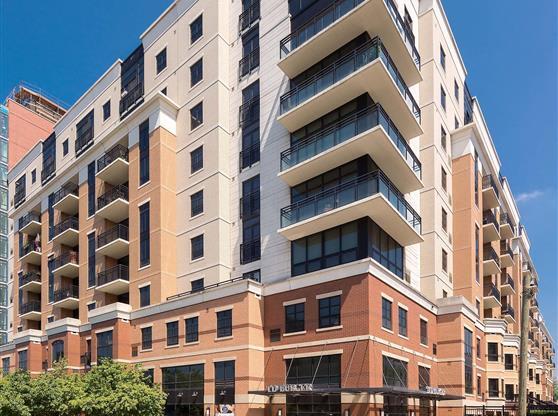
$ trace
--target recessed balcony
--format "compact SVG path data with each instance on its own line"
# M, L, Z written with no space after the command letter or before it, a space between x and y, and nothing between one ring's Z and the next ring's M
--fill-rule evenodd
M484 292L483 303L484 309L489 309L501 306L501 296L500 292L494 284L494 283L490 282L489 284L484 286Z
M502 278L500 287L502 295L507 296L515 294L515 285L514 281L511 276L507 273L506 273Z
M122 184L114 187L109 190L97 198L97 210L96 215L107 219L114 223L118 223L129 217L128 187Z
M484 242L490 242L500 240L500 234L499 223L496 218L494 214L491 210L488 210L483 212L483 238Z
M334 166L343 164L367 154L371 157L393 182L402 193L407 193L422 188L421 175L421 163L399 131L380 105L375 105L343 119L331 126L297 142L293 146L281 153L281 171L279 175L285 182L292 186L312 178Z
M281 210L281 229L277 231L289 240L294 240L367 216L396 240L401 246L408 246L423 241L421 235L421 218L400 193L383 172L377 170L295 203Z
M291 78L335 51L339 45L345 44L363 32L367 32L371 37L378 36L383 39L401 70L402 75L411 86L421 80L420 69L420 56L415 44L415 37L410 29L404 22L393 0L338 0L316 15L280 42L280 59L278 66Z
M510 219L509 214L503 212L500 216L500 230L501 238L504 239L510 239L514 237L514 226Z
M107 256L115 259L119 259L129 254L129 231L127 226L121 224L117 224L107 231L99 235L97 239L97 248L96 252L101 255Z
M500 259L501 267L503 268L512 267L514 263L514 256L513 252L511 248L507 243L506 241L501 241L500 246Z
M41 302L37 300L29 301L20 305L19 306L19 318L36 321L41 321Z
M128 172L129 167L128 156L128 148L120 144L119 143L105 153L102 157L97 160L97 178L113 185L117 185L128 182Z
M53 242L59 244L64 245L70 247L74 247L78 245L79 241L79 222L78 218L74 217L68 217L53 227Z
M97 277L97 285L96 290L115 295L120 295L129 291L129 271L128 266L119 264L99 273Z
M27 244L21 248L20 257L20 264L31 264L41 266L41 247L40 242L36 241L32 241Z
M499 255L496 252L490 245L485 245L483 248L483 275L487 276L499 273L501 272L501 268Z
M74 215L78 213L79 207L78 186L75 184L67 184L61 188L61 189L54 193L53 200L53 208L69 215Z
M30 292L37 293L41 292L41 274L36 272L32 271L26 273L19 276L19 289Z
M502 317L509 323L513 323L516 321L515 318L515 312L514 308L510 305L504 305L506 306L502 306Z
M41 232L41 222L40 215L33 212L29 212L29 213L18 219L18 228L19 232L24 233L30 235L35 235Z
M366 92L370 95L375 102L379 102L390 116L394 123L405 138L412 138L423 133L420 123L420 108L402 78L380 39L376 38L368 41L332 64L296 86L282 96L280 100L280 115L277 120L292 133L307 124Z
M499 206L499 189L497 183L490 173L482 178L483 193L483 209L491 209L495 208Z
M79 286L72 285L67 287L59 289L54 291L53 306L54 306L66 309L77 309L79 306Z
M52 272L55 277L60 276L71 278L77 277L79 274L79 256L78 252L74 251L68 251L63 253L59 256L54 259L53 270Z

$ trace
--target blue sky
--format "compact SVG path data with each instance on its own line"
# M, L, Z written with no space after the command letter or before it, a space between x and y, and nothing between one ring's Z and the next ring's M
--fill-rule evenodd
M532 253L540 278L540 305L558 343L558 268L557 125L557 73L557 5L555 0L544 0L530 6L520 0L445 0L445 7L469 74L468 81L471 92L479 98L503 165L503 169L517 198L523 222L527 227L532 244ZM54 2L39 0L16 1L0 0L0 97L5 97L19 80L27 81L72 104L118 57L125 58L139 43L139 36L160 13L170 4L172 0L99 0L92 2L61 0Z

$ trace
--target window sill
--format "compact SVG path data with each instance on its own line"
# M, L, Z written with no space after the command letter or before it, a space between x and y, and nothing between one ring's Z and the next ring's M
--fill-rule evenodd
M188 91L188 93L192 92L192 90L193 90L201 84L204 80L203 78L201 79L193 85L191 85Z
M199 169L194 172L190 173L189 177L191 178L192 177L196 175L204 170L203 166L202 168Z
M172 349L177 348L181 345L177 344L175 345L165 346L165 349Z
M149 265L141 266L142 267L138 268L138 272L141 271L142 271L149 268L151 265L152 264L147 264Z
M231 336L221 337L216 337L215 340L216 342L219 341L232 340L233 338L232 334Z
M194 341L196 342L188 342L184 343L184 346L190 346L199 345L199 341Z
M202 123L189 131L189 134L192 134L201 129L204 125L203 121Z
M406 340L409 340L409 337L407 336L403 336L405 335L398 334L399 337Z
M304 335L308 332L305 330L303 331L294 332L288 333L283 333L283 337L287 337L300 335Z
M203 256L204 257L197 258L193 260L190 261L190 264L202 261L206 258Z
M386 328L382 326L381 328L382 330L391 334L394 335L394 334L393 330Z
M334 326L322 328L317 328L316 331L317 333L330 331L339 330L343 328L343 325L336 325L338 326Z
M200 41L204 39L204 35L202 33L202 36L201 36L193 42L191 43L190 44L189 48L193 48L195 46L199 43L200 43Z
M154 350L151 348L147 349L140 349L140 353L152 352Z
M203 216L205 212L202 212L200 213L190 217L190 220L193 220Z
M144 183L137 186L139 187L137 189L139 190L150 184L152 182L149 180Z
M429 348L429 345L427 344L423 344L421 341L420 346L424 348Z

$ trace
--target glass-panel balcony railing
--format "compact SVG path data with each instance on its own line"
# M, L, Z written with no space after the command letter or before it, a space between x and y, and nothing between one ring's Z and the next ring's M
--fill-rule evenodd
M420 122L420 108L415 100L380 39L376 37L370 40L298 85L280 97L280 113L284 114L307 100L325 90L334 84L349 76L370 63L377 59L381 59L404 99L409 109Z
M387 134L409 166L420 179L421 175L421 163L399 131L380 105L376 104L341 120L325 129L297 142L290 148L281 153L281 171L288 169L360 134L377 126L382 126Z
M286 207L281 210L281 227L283 228L302 221L375 195L379 193L383 194L396 211L400 213L413 228L417 233L421 234L421 219L418 214L410 205L382 171L376 170L344 183L333 188L322 192Z

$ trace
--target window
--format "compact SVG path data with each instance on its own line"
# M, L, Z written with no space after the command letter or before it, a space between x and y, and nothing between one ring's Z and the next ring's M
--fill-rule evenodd
M33 185L36 181L36 169L33 169L31 173L31 182Z
M88 192L88 216L92 216L95 212L95 183L96 185L95 178L95 162L93 161L88 165L87 170L88 174L87 178Z
M215 403L220 404L233 405L235 402L235 361L220 361L215 363Z
M60 340L55 340L57 341L52 342L52 363L57 362L64 358L64 341Z
M157 75L167 67L167 51L165 47L162 51L157 54L156 59L156 67Z
M191 39L190 43L192 44L195 42L202 36L203 32L203 15L201 15L193 21L190 25L190 35Z
M203 213L204 208L203 199L203 190L201 190L191 195L190 200L191 198L191 217L194 217L198 215Z
M28 350L18 351L18 367L20 370L27 371L28 369L28 365L27 361L28 355Z
M473 394L473 362L472 358L473 354L473 332L466 328L464 330L464 362L465 384L465 392L468 394Z
M399 335L406 337L408 336L408 330L407 317L408 311L405 309L399 306L398 311L398 317L399 331Z
M445 71L446 67L446 55L444 50L442 46L440 44L440 64L441 66Z
M140 288L139 287L140 301L140 307L150 306L150 285L147 285Z
M514 363L513 354L505 354L504 359L505 357L505 370L513 370L514 368Z
M198 317L193 317L185 319L185 328L186 338L185 342L188 343L198 342L199 338L198 327Z
M10 366L10 358L8 357L2 359L2 369L3 375L5 375L9 374Z
M220 338L232 336L232 308L227 310L217 312L217 338Z
M480 359L481 357L481 338L477 337L477 342L476 355L477 359Z
M475 224L475 274L476 282L480 284L480 231L479 226ZM479 304L478 311L479 317L480 315L480 301Z
M457 101L459 102L459 95L460 89L458 84L456 80L454 80L454 95Z
M454 117L454 128L457 129L461 126L460 125L459 121L457 117Z
M104 358L112 359L113 351L112 353L113 341L113 331L107 331L96 334L97 340L97 362Z
M420 366L419 364L418 368L419 380L419 389L424 390L426 389L426 387L430 386L430 370L428 367Z
M166 323L166 337L167 341L166 345L171 346L178 345L179 341L178 326L178 321L173 321L175 322L170 322Z
M141 328L141 337L142 347L141 345L142 350L148 350L152 349L152 327L150 326L148 327Z
M140 267L146 266L150 264L150 204L151 203L147 202L139 207L140 223Z
M392 330L392 303L391 301L387 299L382 297L382 327L389 330Z
M305 330L305 303L301 302L303 303L299 303L285 306L285 333L292 333L301 332Z
M537 373L535 375L535 382L536 384L540 384L540 375L541 374Z
M94 110L91 110L84 118L77 123L76 128L75 152L77 157L91 145L93 144L94 134Z
M162 369L162 388L164 392L168 394L165 414L184 415L204 415L204 409L203 399L204 395L204 364L196 364L194 365L189 365L173 367L167 367ZM182 397L177 395L182 392Z
M505 387L505 399L508 401L514 401L515 396L514 389L514 385L512 384L506 384Z
M442 126L441 128L441 145L445 152L446 151L447 153L447 134L444 128Z
M167 87L164 87L161 91L162 94L166 96L167 94Z
M87 304L87 310L90 311L95 309L96 307L96 302L94 301L95 302L91 302Z
M139 177L139 184L140 186L144 184L149 181L150 177L150 158L149 151L150 153L149 144L149 120L145 120L139 127L139 170L140 168Z
M202 278L200 279L199 279L191 281L191 290L192 292L196 292L203 291L204 287L204 279Z
M443 190L447 192L447 174L444 168L442 166L441 171L441 182Z
M191 261L202 258L204 257L204 235L202 234L200 235L195 237L191 239Z
M495 362L499 361L499 355L498 350L499 352L499 347L498 343L488 342L487 347L487 355L488 361Z
M499 397L499 379L492 378L488 378L488 393L489 397Z
M420 321L420 340L421 344L426 345L428 345L428 322L425 320L421 318Z
M440 94L441 105L444 110L446 110L446 93L442 86L441 88L440 86Z
M448 294L445 290L442 290L442 296L443 298L447 298Z
M198 127L203 123L203 101L202 101L190 109L190 122L191 124L190 129L193 130Z
M447 212L443 207L442 209L442 228L446 233L447 231Z
M529 369L528 374L529 381L533 381L533 369Z
M109 117L110 119L111 111L111 102L109 99L103 106L103 121L106 121Z
M482 381L481 376L477 376L477 394L479 397L482 393L482 386L481 388Z
M447 252L443 249L442 250L442 269L446 274L448 270L448 256Z
M239 118L242 131L242 148L240 154L240 169L245 169L257 163L260 159L260 102L259 98L260 94L259 79L242 90L242 105L239 109Z
M200 146L194 150L190 153L191 165L191 172L192 174L202 169L203 167L203 146Z
M199 83L203 78L203 58L200 58L199 60L190 67L191 87L192 87Z
M479 158L478 154L475 149L475 154L474 158L475 162L474 163L474 177L475 197L475 203L478 208L479 198L479 191L478 193L479 187Z
M383 356L383 386L403 387L407 387L407 363L403 361L387 356Z
M256 26L246 33L242 34L242 58L239 62L239 79L241 79L259 67L260 60L259 57L259 26Z
M318 303L319 309L319 328L324 328L333 327L341 325L340 315L341 299L340 294L335 296L319 299Z
M62 144L63 148L63 156L66 156L69 152L69 139L65 139Z
M88 287L93 287L96 283L96 253L95 236L95 232L92 232L87 236L88 240Z

